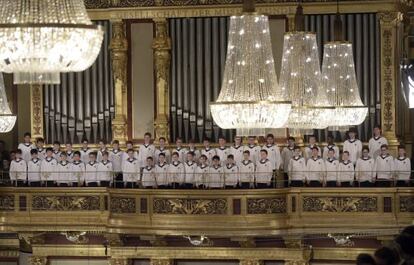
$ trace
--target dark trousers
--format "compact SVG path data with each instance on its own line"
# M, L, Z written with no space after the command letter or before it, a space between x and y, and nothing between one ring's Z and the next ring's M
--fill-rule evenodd
M409 181L399 180L396 182L396 186L399 187L409 187L410 185L409 186Z
M67 183L58 183L57 186L62 187L67 187L70 185Z
M225 189L234 189L235 187L236 186L230 185L225 185Z
M29 181L29 186L34 187L40 187L41 186L41 182L39 181L31 181L30 183Z
M174 181L171 185L173 189L180 189L181 187L180 183L175 182Z
M283 179L283 187L288 187L289 183L289 178L287 173L283 173L284 178Z
M119 173L115 175L115 179L114 184L113 184L115 188L123 188L124 186L123 180L123 176L122 173Z
M165 185L158 185L157 188L160 189L166 189L169 187Z
M241 188L244 189L248 189L252 187L252 185L248 182L241 182Z
M86 186L91 187L98 187L98 183L96 182L90 182L86 184Z
M347 181L343 182L341 182L341 187L352 187L351 183Z
M321 185L320 181L312 180L309 182L309 187L321 187Z
M256 183L256 187L259 189L271 188L270 187L270 185L266 183Z
M201 184L196 187L199 189L206 189L206 186L203 184Z
M193 187L194 187L192 183L184 183L183 186L185 189L193 189Z
M335 181L327 181L326 186L329 187L337 187L337 182Z
M54 187L55 185L54 181L45 181L44 184L44 186L49 187Z
M109 187L110 182L108 181L100 181L100 186L103 187Z
M25 187L26 185L25 181L23 180L16 180L15 185L18 187Z
M359 186L362 187L373 187L373 183L369 181L361 181L363 182L359 182Z
M380 179L376 181L376 186L379 187L391 187L391 182L390 180Z
M290 187L303 187L303 181L299 180L292 180L290 183Z
M72 182L72 187L78 187L78 182Z
M136 188L136 186L137 186L135 182L126 182L125 185L126 188Z

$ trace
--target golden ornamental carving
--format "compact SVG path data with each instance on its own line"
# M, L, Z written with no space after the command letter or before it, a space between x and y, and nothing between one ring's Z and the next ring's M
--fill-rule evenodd
M288 265L308 265L310 264L309 261L303 260L288 260L283 264Z
M100 210L100 200L99 196L54 196L34 195L32 198L32 210L37 211L89 211Z
M15 206L14 195L0 195L0 211L13 211Z
M130 259L124 258L112 258L108 259L108 265L131 265L131 263L132 263Z
M242 261L241 259L239 264L242 265L263 265L264 263L263 261L255 259L243 259Z
M30 265L46 265L47 263L47 259L46 257L32 256L30 258L29 256L29 261Z
M406 212L413 213L414 211L414 196L401 196L400 199L400 212Z
M174 199L154 198L153 205L153 214L169 214L192 215L222 215L227 213L227 200L222 198L216 199Z
M121 197L111 197L110 200L110 211L114 213L135 213L136 211L136 202L135 198Z
M378 210L377 199L376 197L303 197L303 208L302 206L304 212L375 212Z
M171 265L173 264L173 260L169 259L151 259L150 261L150 265Z
M248 198L247 201L247 213L250 214L269 214L282 213L286 213L287 209L286 202L286 198L284 197L279 197L275 198Z
M43 102L42 89L43 89L42 85L35 84L37 85L31 85L30 89L31 97L31 133L33 138L42 137L43 137Z

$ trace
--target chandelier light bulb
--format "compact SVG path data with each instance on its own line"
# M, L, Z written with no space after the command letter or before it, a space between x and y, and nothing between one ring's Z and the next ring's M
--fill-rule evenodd
M0 10L0 71L14 74L14 84L60 84L60 72L75 72L82 71L90 67L96 59L100 50L103 38L103 31L101 27L92 23L87 14L86 9L82 0L3 0Z
M6 90L5 92L5 86L2 73L0 73L0 133L5 133L10 132L13 128L15 124L17 118L14 114L13 116L7 100Z

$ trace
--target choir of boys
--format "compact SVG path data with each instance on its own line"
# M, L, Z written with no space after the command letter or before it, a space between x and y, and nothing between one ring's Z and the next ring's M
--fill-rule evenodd
M285 176L285 184L294 187L310 186L347 187L355 186L366 187L376 186L385 187L410 185L411 167L410 159L406 155L404 147L400 145L397 158L393 158L388 152L387 140L381 136L381 130L377 125L374 129L374 136L369 142L369 147L362 147L362 143L356 136L356 130L349 130L349 139L344 142L341 160L339 148L335 145L333 136L328 136L327 143L322 153L314 135L309 137L309 145L305 147L303 156L300 148L295 145L295 139L290 136L281 154L272 134L267 135L265 144L261 147L256 144L256 137L250 136L247 140L247 145L243 146L241 137L235 136L234 146L228 147L224 137L219 137L219 147L211 148L209 139L203 140L204 148L200 151L195 148L194 141L190 141L189 148L185 148L181 138L176 138L176 148L171 151L166 147L166 139L161 137L158 149L152 144L151 134L146 133L138 152L134 151L132 142L126 142L127 151L122 152L119 143L116 139L109 150L105 142L100 140L98 153L90 149L87 140L82 140L82 148L78 151L74 151L70 143L66 144L65 152L61 152L59 142L55 142L52 147L44 148L44 140L40 138L36 140L36 145L32 145L30 133L24 134L24 142L20 144L10 168L10 179L15 186L88 186L120 187L135 188L208 188L212 189L231 188L270 188L276 172L281 168Z

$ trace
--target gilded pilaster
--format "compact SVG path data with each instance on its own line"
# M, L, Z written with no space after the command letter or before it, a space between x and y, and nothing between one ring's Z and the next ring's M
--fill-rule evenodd
M173 260L171 259L151 259L150 261L150 265L173 265Z
M392 150L395 151L398 144L398 140L396 134L396 111L397 109L396 102L398 75L398 62L399 58L398 53L398 28L402 18L401 13L397 12L386 12L382 13L379 13L380 25L380 29L381 51L380 53L381 59L381 122L384 136L387 138Z
M30 93L31 123L31 133L33 138L44 137L43 123L43 89L42 85L36 84L30 86Z
M112 37L110 46L115 90L115 117L112 123L112 132L114 140L118 140L122 143L126 143L127 138L127 77L128 43L126 35L125 23L121 20L114 20L112 23Z
M288 31L294 31L295 29L295 14L287 14L287 21Z
M243 259L245 260L240 260L240 263L238 264L243 265L263 265L264 263L263 261L255 259Z
M156 86L156 116L154 124L155 130L155 136L157 141L161 137L165 137L168 141L169 135L169 128L168 124L169 116L169 73L171 58L170 54L171 46L171 42L167 28L167 21L164 17L160 19L154 19L155 29L156 35L153 42L154 62L155 66Z
M29 259L29 261L30 265L46 265L47 263L47 257L41 256L31 256Z

